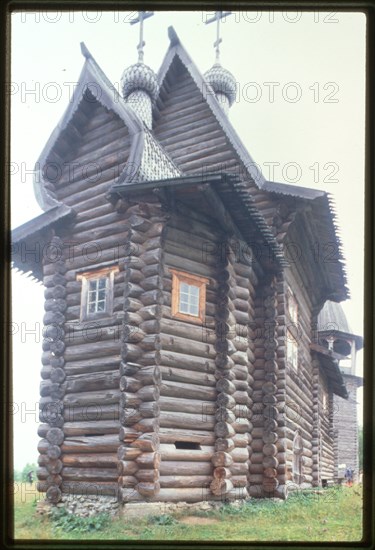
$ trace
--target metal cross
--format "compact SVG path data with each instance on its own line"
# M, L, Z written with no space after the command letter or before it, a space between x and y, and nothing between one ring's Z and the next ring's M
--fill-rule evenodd
M222 38L220 38L220 20L227 16L232 14L231 10L226 12L220 11L216 11L214 17L211 18L204 23L209 24L215 21L217 22L216 32L217 31L216 37L216 41L214 42L214 46L216 50L216 61L218 64L220 56L220 51L219 47L221 42L222 42Z
M130 20L130 24L133 25L139 22L140 24L140 40L138 46L137 44L138 56L138 62L142 64L144 55L143 48L145 45L145 43L143 39L143 24L144 20L153 15L154 15L154 12L139 11L138 13L138 17L134 19Z

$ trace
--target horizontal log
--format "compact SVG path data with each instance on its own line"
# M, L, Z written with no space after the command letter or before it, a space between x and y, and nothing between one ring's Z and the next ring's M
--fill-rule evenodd
M151 468L152 469L141 469L143 468L136 470L135 476L138 482L152 482L154 483L159 481L160 479L159 471L160 470Z
M213 359L209 359L207 355L203 351L201 356L192 355L188 353L180 353L177 349L167 351L163 348L160 352L160 362L163 366L172 367L196 371L200 373L204 373L215 374L215 364Z
M94 358L86 360L66 362L64 368L66 375L70 375L91 373L103 371L119 369L118 368L121 358L119 354L116 356L105 357L99 358Z
M186 399L200 399L205 402L211 402L215 401L217 393L215 388L211 387L204 386L200 386L196 384L186 383L181 382L167 381L163 379L160 386L160 392L161 396L170 397L183 397Z
M176 475L179 476L212 475L213 467L211 463L207 461L203 462L196 462L174 461L162 461L159 468L160 475L161 477L165 475L172 476Z
M192 476L188 475L178 475L172 476L164 475L160 477L160 484L161 488L200 488L209 486L212 480L212 475L196 475Z
M160 368L162 375L163 381L167 381L187 383L212 387L216 386L216 380L214 376L215 375L196 372L192 373L193 372L185 369L176 368L172 368L161 366Z
M211 415L199 413L195 414L174 412L170 412L162 411L159 420L161 428L188 429L195 429L199 427L203 430L208 430L213 429L215 422L214 417Z
M116 469L118 460L116 453L109 453L107 454L103 453L87 454L89 453L77 454L71 454L67 453L62 455L61 460L64 466L67 466L81 468L112 468Z
M63 427L63 431L65 436L86 435L86 436L91 435L118 434L120 425L118 420L97 420L93 421L87 421L65 422Z
M197 414L201 413L203 419L207 414L213 415L215 411L215 403L211 403L204 401L196 399L184 398L182 394L181 397L167 397L162 395L159 400L160 407L163 412L169 411L173 412L190 413Z
M97 468L79 467L75 467L65 466L63 470L63 478L65 482L70 480L75 481L117 481L118 475L116 470L112 468Z
M63 452L68 453L97 453L101 452L106 453L117 452L119 444L119 439L118 435L111 435L93 436L72 436L66 437L61 447Z
M117 482L112 482L108 481L104 482L96 481L88 481L84 482L76 481L64 481L61 486L61 490L62 492L71 496L76 495L84 495L111 496L117 498L118 493L119 489Z
M95 410L95 406L106 406L110 404L118 404L120 399L120 393L121 393L119 389L105 389L107 390L102 390L86 392L82 392L69 394L65 394L63 401L64 407L75 407L86 406L92 408L93 412Z
M65 422L99 421L104 420L119 421L119 404L117 403L107 405L101 404L93 404L82 407L82 406L69 405L64 407L63 415Z

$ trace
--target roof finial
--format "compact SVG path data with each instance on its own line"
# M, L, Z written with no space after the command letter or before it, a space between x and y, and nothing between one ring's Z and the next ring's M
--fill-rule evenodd
M154 12L140 11L138 13L138 17L130 21L131 25L135 24L139 22L140 24L140 40L138 46L137 44L138 56L138 61L139 63L143 63L143 59L144 55L143 48L145 45L145 43L143 39L143 23L145 19L154 15Z
M216 52L216 63L219 63L220 59L220 48L219 48L221 41L222 43L222 38L220 38L220 20L227 16L232 14L231 10L226 12L220 11L216 11L214 17L211 18L205 21L206 24L209 24L215 21L217 22L216 33L216 42L215 40L214 45Z

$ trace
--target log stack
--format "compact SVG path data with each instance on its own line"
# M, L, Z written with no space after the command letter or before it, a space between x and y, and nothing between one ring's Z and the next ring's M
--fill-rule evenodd
M265 374L262 389L263 415L264 419L262 440L264 444L263 449L263 475L262 486L265 496L274 495L279 483L277 476L278 459L276 458L277 452L277 448L276 444L278 439L277 422L279 412L277 406L277 386L276 384L278 371L277 356L278 342L276 338L277 334L277 305L276 282L274 279L263 291L265 328L264 349L264 357L265 361L264 366Z
M288 494L286 481L288 473L285 461L285 447L284 443L286 439L286 419L289 414L286 383L286 354L285 350L286 344L286 292L287 288L284 273L278 273L276 277L275 287L276 293L277 314L276 319L276 336L278 344L276 359L276 366L273 360L270 364L266 363L266 371L269 367L273 373L277 375L276 383L277 389L276 395L279 414L277 420L278 427L277 428L278 439L277 444L278 453L274 460L269 460L273 467L277 469L277 477L279 484L275 491L275 496L285 499Z
M234 362L232 356L236 350L233 340L235 339L235 319L233 313L233 301L235 297L233 290L234 276L233 267L230 262L227 254L221 260L222 264L219 268L217 278L218 282L217 295L216 321L215 325L216 335L215 347L217 352L215 360L216 370L215 376L217 380L216 387L217 392L215 419L216 420L214 429L216 438L215 445L215 452L212 457L213 471L213 480L210 486L211 493L224 499L233 489L232 474L231 467L233 463L232 452L235 446L233 440L235 433L234 425L236 418L234 411L236 402L233 396L236 388L232 382L234 375L232 369Z
M313 451L313 463L312 472L313 486L319 486L321 481L320 477L320 451L319 447L320 429L320 422L319 399L319 362L317 359L313 359L312 363L313 373L313 421L314 423L312 435Z
M163 304L163 281L161 268L163 264L162 237L164 222L163 216L156 207L151 215L149 209L145 211L139 205L129 207L127 212L129 229L128 245L132 252L128 258L124 296L124 339L122 354L120 387L121 393L121 422L120 439L122 443L118 451L118 462L119 482L123 502L153 498L157 496L160 490L159 475L160 457L159 446L160 387L161 381L160 358L160 328L161 308Z
M61 490L62 480L61 473L63 466L61 459L61 447L64 441L63 427L64 423L63 406L65 372L64 367L65 363L64 356L65 345L64 340L64 330L65 314L67 306L66 301L65 275L66 269L62 241L59 236L55 235L51 239L48 252L43 256L45 277L45 308L43 336L43 351L42 361L43 365L42 374L43 380L40 386L40 419L43 423L39 428L38 433L44 437L39 444L38 449L40 453L38 462L41 467L37 472L39 481L37 486L39 491L46 491L46 497L49 502L55 504L61 500Z

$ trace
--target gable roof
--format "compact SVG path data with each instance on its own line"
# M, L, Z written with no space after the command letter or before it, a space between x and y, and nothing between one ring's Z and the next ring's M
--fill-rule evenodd
M299 207L311 211L306 220L311 227L317 241L323 244L333 243L337 252L334 263L320 261L320 267L325 272L327 280L331 281L325 299L329 298L340 301L347 299L349 295L341 243L338 234L333 201L331 196L326 192L305 187L267 181L258 169L256 164L239 137L216 97L211 87L205 80L202 74L185 49L173 27L169 27L168 32L170 40L170 45L158 73L159 89L159 107L163 102L161 98L167 87L166 80L173 63L177 68L177 62L181 63L188 73L200 92L202 99L209 108L230 145L238 157L244 168L242 174L242 196L248 202L253 201L253 210L257 212L259 222L269 227L270 232L273 231L278 242L282 242L287 233L288 225L293 222L285 223L281 229L272 226L272 221L277 212L278 203L295 198ZM208 135L203 135L201 140L202 144Z
M161 66L158 72L159 94L162 89L164 80L169 69L176 57L180 60L187 70L198 88L201 92L204 99L214 115L219 124L241 160L246 167L252 181L260 188L263 186L266 181L256 168L254 161L231 124L219 103L211 86L204 78L202 74L191 58L182 44L174 29L171 25L168 29L170 41L170 46L165 56Z
M72 120L74 115L79 109L85 95L96 85L101 92L93 97L103 107L116 113L128 129L131 140L131 145L128 163L118 178L119 182L133 181L136 173L138 177L142 177L143 155L147 153L148 148L152 148L164 163L167 171L170 170L172 177L181 173L165 152L162 146L158 144L136 113L127 105L117 90L111 83L97 63L85 45L81 42L81 51L85 58L85 62L80 75L71 100L62 117L50 136L37 161L34 179L34 192L38 202L44 211L60 204L46 188L43 172L43 168L59 137ZM135 172L134 167L138 167L140 169Z
M292 198L309 206L311 213L311 225L320 242L335 242L340 253L340 259L334 263L321 263L321 267L330 283L324 291L327 299L342 300L348 298L348 293L341 249L334 218L334 212L331 199L327 193L307 188L266 181L228 119L211 88L198 69L181 43L174 29L169 27L170 45L158 73L158 80L160 85L159 100L164 88L167 73L172 64L178 61L186 70L195 84L218 126L222 131L228 144L245 169L245 178L232 183L237 197L241 200L241 204L261 230L264 239L269 243L279 259L282 255L277 242L282 242L290 222L284 223L281 230L272 226L273 217L280 202ZM127 184L137 181L148 181L182 177L184 173L167 153L161 142L150 132L136 114L126 103L98 65L84 44L81 42L81 51L85 58L85 62L72 98L63 116L48 140L36 164L40 171L34 175L34 190L37 200L44 211L48 211L62 206L48 189L41 169L52 152L60 135L68 126L76 112L80 109L84 95L90 91L90 86L97 84L101 92L94 99L105 108L116 113L128 129L131 141L129 158L122 172L112 186ZM149 170L148 158L156 159L156 169Z

